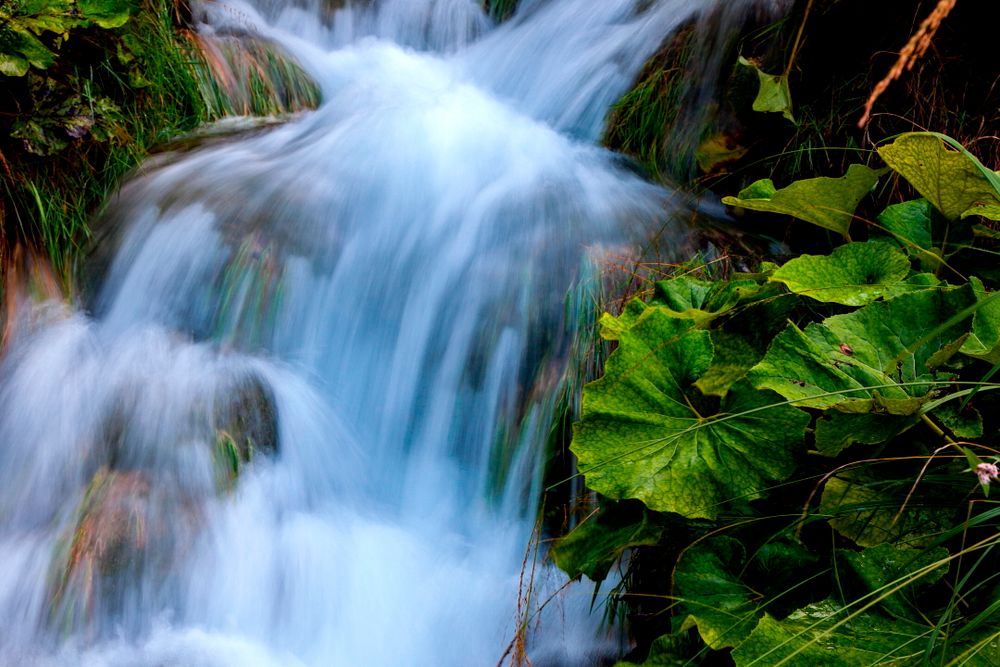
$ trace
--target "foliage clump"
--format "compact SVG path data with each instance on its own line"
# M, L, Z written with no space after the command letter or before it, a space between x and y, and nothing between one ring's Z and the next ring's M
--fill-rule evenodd
M90 212L123 173L134 166L151 145L171 135L194 126L202 116L202 106L188 61L175 39L175 7L161 0L5 0L0 9L3 21L0 49L0 74L5 79L0 99L0 166L5 172L5 189L0 194L0 222L3 228L0 260L7 261L14 245L22 243L43 251L63 270L87 234L86 220Z
M314 107L319 103L319 90L296 63L274 45L255 35L200 36L190 26L190 10L185 2L168 0L0 0L0 155L0 165L5 177L0 197L0 267L10 262L18 244L47 256L64 275L89 236L88 219L100 202L154 147L207 121L230 115L276 115Z
M611 594L611 608L633 617L641 664L827 665L996 664L999 596L991 553L1000 546L998 515L988 498L1000 452L996 373L1000 363L1000 279L994 267L1000 204L1000 176L953 139L936 132L906 133L876 148L883 165L849 165L846 178L805 178L780 189L768 178L749 185L726 202L743 212L746 227L768 218L836 234L825 251L722 276L706 265L679 271L601 322L601 336L616 348L607 360L604 376L586 387L571 446L588 487L600 494L600 508L554 547L555 560L567 573L603 579L623 554L621 582ZM878 203L882 209L874 221L858 220L858 209Z

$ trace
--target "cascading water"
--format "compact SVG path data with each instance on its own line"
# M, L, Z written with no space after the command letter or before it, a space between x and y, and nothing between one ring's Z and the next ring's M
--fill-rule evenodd
M254 29L285 45L320 84L325 101L319 109L275 129L154 161L125 187L101 223L109 258L87 313L48 302L20 313L0 378L0 663L50 665L214 665L457 666L495 665L514 634L529 581L523 574L538 498L541 449L577 331L571 294L586 271L588 248L630 242L630 232L667 216L671 196L618 165L614 156L594 146L605 114L665 35L713 2L690 0L523 0L515 17L498 28L472 0L376 0L329 10L306 5L211 3L204 8L205 30ZM587 589L551 605L531 648L539 663L585 665L600 651Z

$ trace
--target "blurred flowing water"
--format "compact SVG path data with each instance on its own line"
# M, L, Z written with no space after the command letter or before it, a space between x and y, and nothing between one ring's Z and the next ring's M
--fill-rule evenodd
M581 324L590 322L589 259L603 247L625 247L670 215L671 194L646 182L596 145L608 107L630 86L643 63L678 25L715 4L706 0L523 0L514 18L498 26L471 0L378 0L323 6L262 0L257 6L211 2L201 9L206 31L253 30L286 46L323 88L322 107L277 128L155 159L127 184L103 216L98 285L85 295L86 309L45 302L20 311L0 372L0 659L3 665L495 666L523 619L536 665L587 665L610 646L586 586L564 590L539 619L530 614L563 582L531 552L544 444Z

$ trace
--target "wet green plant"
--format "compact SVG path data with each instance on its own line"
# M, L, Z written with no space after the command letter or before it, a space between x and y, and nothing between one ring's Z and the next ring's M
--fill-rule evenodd
M902 135L877 148L885 167L851 166L845 178L816 177L778 188L769 180L753 183L727 202L750 212L744 223L777 215L838 233L842 241L826 254L806 255L708 281L686 273L655 282L651 295L630 301L619 314L602 316L599 334L614 345L602 378L586 386L571 446L588 487L599 493L600 507L553 547L554 560L572 576L585 575L599 582L620 562L625 583L614 591L619 608L645 616L638 658L647 664L824 665L991 665L1000 660L1000 572L995 565L1000 532L999 512L987 491L998 478L1000 308L997 275L989 270L1000 212L1000 176L944 134L921 132ZM891 177L905 182L919 198L882 202L883 212L856 232L867 239L850 241L856 206L874 191L884 198L905 188L877 188ZM660 561L650 572L648 552Z
M499 21L505 20L511 17L517 8L517 0L483 0L483 7L486 12L495 19Z
M320 103L320 90L301 67L277 45L252 34L233 36L201 35L187 31L184 36L190 43L189 51L200 94L205 103L207 119L215 119L234 115L274 116L314 108Z
M62 272L67 270L80 245L87 241L87 217L126 171L134 167L155 143L197 124L204 112L188 60L176 42L173 5L162 0L90 0L86 2L39 0L32 2L6 2L2 8L5 40L0 45L5 91L0 96L0 164L6 173L0 203L4 237L0 255L6 258L14 244L26 244L45 253Z

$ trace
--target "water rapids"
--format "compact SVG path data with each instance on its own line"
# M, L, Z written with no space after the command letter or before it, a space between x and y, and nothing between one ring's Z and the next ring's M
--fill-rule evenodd
M93 271L99 278L76 308L49 301L21 311L0 370L0 659L3 665L457 667L494 666L526 618L530 654L537 665L587 665L617 648L585 586L565 590L536 618L534 611L563 581L532 550L544 444L581 324L589 323L590 259L604 248L629 246L668 217L673 195L623 167L620 158L596 146L608 109L631 85L643 63L675 28L715 4L706 0L522 0L514 18L497 26L473 0L377 0L326 6L263 0L256 5L214 2L201 8L205 31L251 30L279 42L301 62L323 91L321 108L273 129L154 161L128 183L98 224L104 236Z

